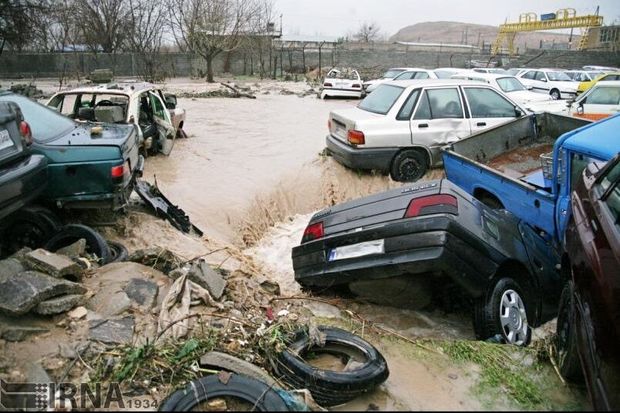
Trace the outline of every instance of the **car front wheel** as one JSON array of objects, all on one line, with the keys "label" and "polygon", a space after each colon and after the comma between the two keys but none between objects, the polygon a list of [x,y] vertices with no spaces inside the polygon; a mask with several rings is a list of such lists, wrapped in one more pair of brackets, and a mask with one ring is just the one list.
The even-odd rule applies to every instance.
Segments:
[{"label": "car front wheel", "polygon": [[421,178],[426,172],[428,168],[428,161],[425,154],[418,150],[412,149],[410,150],[406,150],[399,153],[394,157],[390,171],[390,175],[393,180],[403,182],[414,182]]},{"label": "car front wheel", "polygon": [[575,307],[573,293],[574,288],[572,281],[568,281],[562,291],[558,313],[555,342],[556,348],[555,356],[560,373],[566,379],[573,382],[579,382],[583,379],[579,356],[577,352]]},{"label": "car front wheel", "polygon": [[552,89],[550,93],[550,96],[555,100],[559,100],[561,97],[560,92],[556,89]]},{"label": "car front wheel", "polygon": [[492,290],[485,296],[480,298],[475,304],[474,325],[475,334],[478,339],[485,340],[497,337],[500,341],[521,346],[527,346],[531,340],[532,331],[528,321],[529,298],[524,294],[524,290],[513,278],[501,278],[495,284]]}]

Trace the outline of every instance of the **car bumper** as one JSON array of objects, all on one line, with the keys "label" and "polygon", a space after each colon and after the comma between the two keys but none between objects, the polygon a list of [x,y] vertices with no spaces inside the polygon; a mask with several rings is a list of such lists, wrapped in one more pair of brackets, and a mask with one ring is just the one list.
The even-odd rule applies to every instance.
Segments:
[{"label": "car bumper", "polygon": [[[437,215],[432,217],[414,219],[396,224],[387,224],[380,228],[339,235],[306,243],[293,248],[292,257],[296,281],[305,286],[313,286],[324,287],[348,283],[360,280],[383,279],[408,274],[440,274],[449,276],[475,297],[484,293],[489,279],[496,270],[503,257],[495,250],[491,250],[480,240],[464,229],[451,217],[444,215]],[[385,253],[331,261],[327,258],[333,248],[374,239],[384,239]]]},{"label": "car bumper", "polygon": [[323,89],[321,92],[321,98],[324,98],[325,96],[336,97],[348,97],[361,98],[362,94],[362,89]]},{"label": "car bumper", "polygon": [[572,99],[576,97],[577,96],[577,92],[575,91],[560,91],[560,95],[561,99]]},{"label": "car bumper", "polygon": [[31,155],[18,162],[12,164],[7,168],[0,169],[0,219],[17,210],[30,202],[39,196],[45,188],[47,184],[47,159],[41,155]]},{"label": "car bumper", "polygon": [[389,170],[393,158],[398,151],[398,148],[357,148],[346,144],[335,138],[331,134],[326,136],[326,147],[335,159],[340,163],[350,168],[354,169],[381,170],[385,171]]}]

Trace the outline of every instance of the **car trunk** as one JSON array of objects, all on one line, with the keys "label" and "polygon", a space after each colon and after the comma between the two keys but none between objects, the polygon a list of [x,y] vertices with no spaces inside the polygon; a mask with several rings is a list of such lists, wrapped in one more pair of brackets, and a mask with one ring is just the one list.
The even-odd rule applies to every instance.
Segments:
[{"label": "car trunk", "polygon": [[23,155],[23,145],[17,123],[19,120],[16,111],[16,106],[10,102],[0,102],[0,163],[10,162],[10,161]]},{"label": "car trunk", "polygon": [[359,231],[375,226],[379,226],[392,221],[402,219],[412,198],[440,192],[440,181],[419,183],[357,199],[331,207],[316,214],[309,224],[323,222],[324,237],[352,231]]},{"label": "car trunk", "polygon": [[348,109],[331,111],[329,116],[330,130],[330,134],[339,140],[347,144],[349,144],[347,137],[349,130],[356,130],[356,120],[365,120],[377,117],[382,117],[382,115],[375,114],[358,108],[352,108]]}]

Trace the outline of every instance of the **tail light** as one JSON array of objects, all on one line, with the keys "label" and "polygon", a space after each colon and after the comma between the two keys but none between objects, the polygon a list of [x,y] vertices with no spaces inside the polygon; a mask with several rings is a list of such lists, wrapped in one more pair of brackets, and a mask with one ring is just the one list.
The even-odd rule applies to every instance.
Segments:
[{"label": "tail light", "polygon": [[118,165],[120,166],[115,166],[111,168],[111,177],[114,179],[122,178],[124,175],[125,170],[124,169],[124,165]]},{"label": "tail light", "polygon": [[19,131],[26,146],[30,146],[33,142],[31,129],[29,125],[26,121],[21,121],[19,124]]},{"label": "tail light", "polygon": [[441,213],[447,213],[455,215],[458,215],[458,203],[456,197],[446,194],[437,194],[435,195],[412,199],[406,211],[404,218],[417,217],[417,216]]},{"label": "tail light", "polygon": [[322,85],[325,87],[331,87],[333,86],[332,83],[326,82]]},{"label": "tail light", "polygon": [[365,144],[365,137],[363,132],[356,130],[350,130],[349,129],[347,138],[350,144],[361,145]]},{"label": "tail light", "polygon": [[361,85],[357,84],[353,84],[352,87],[353,88],[361,88]]},{"label": "tail light", "polygon": [[303,234],[302,240],[301,242],[303,243],[322,238],[324,234],[323,222],[318,222],[307,226]]}]

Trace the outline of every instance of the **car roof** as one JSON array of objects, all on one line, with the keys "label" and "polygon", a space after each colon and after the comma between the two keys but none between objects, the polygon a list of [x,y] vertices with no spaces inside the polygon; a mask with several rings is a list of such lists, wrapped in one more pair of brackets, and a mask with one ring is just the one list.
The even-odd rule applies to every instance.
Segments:
[{"label": "car roof", "polygon": [[[428,72],[433,70],[421,68],[408,68],[403,70],[405,71],[403,72],[418,71],[423,71]],[[390,69],[393,70],[397,70],[395,69]],[[397,69],[400,70],[402,69]]]},{"label": "car roof", "polygon": [[613,158],[620,150],[620,140],[616,139],[617,132],[620,128],[620,113],[567,133],[563,141],[562,146],[575,151],[584,152],[592,156],[605,160]]},{"label": "car roof", "polygon": [[112,93],[130,95],[157,88],[154,84],[146,82],[120,82],[116,83],[101,84],[94,86],[85,86],[59,92],[56,94],[79,93]]},{"label": "car roof", "polygon": [[383,84],[388,85],[393,85],[403,87],[407,87],[412,85],[428,87],[437,86],[464,85],[474,85],[479,86],[483,84],[478,81],[473,80],[455,79],[409,79],[405,80],[391,80]]}]

